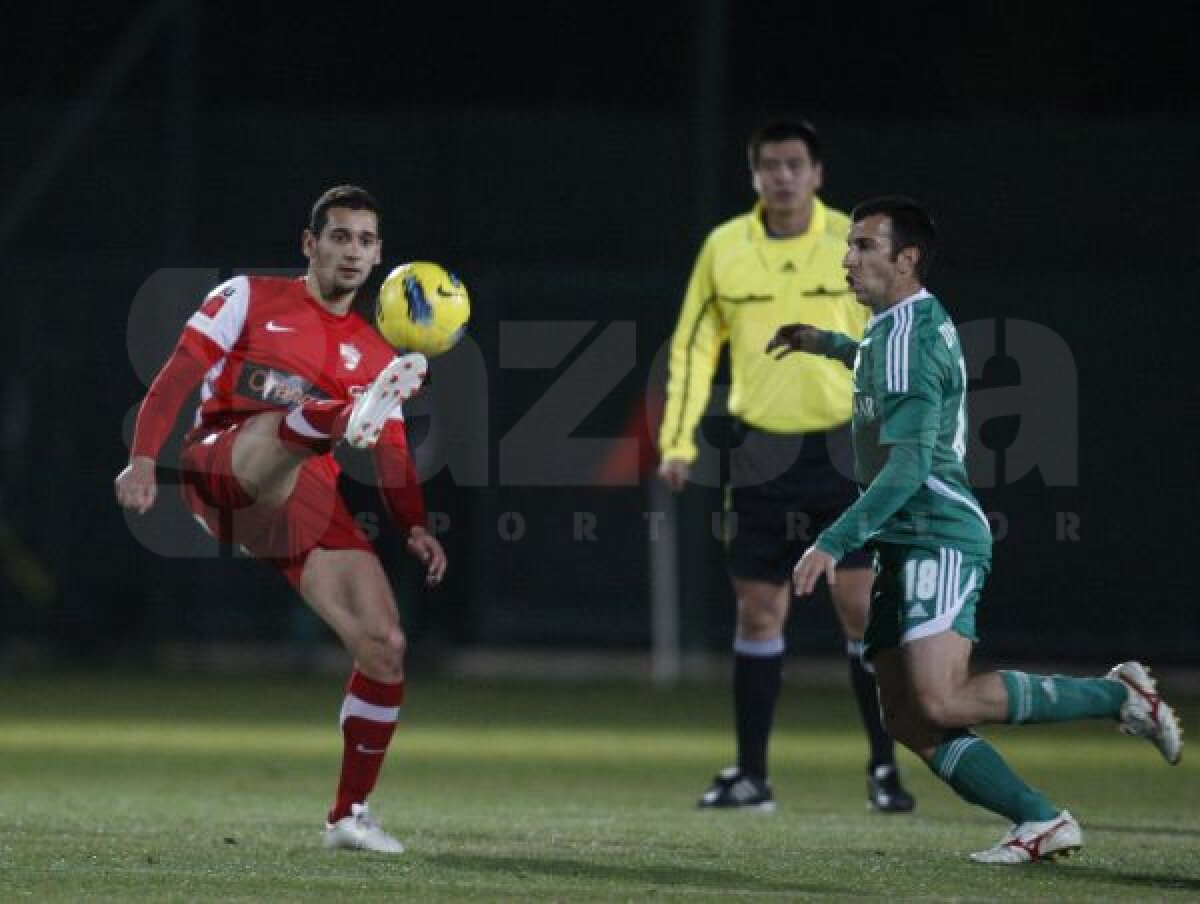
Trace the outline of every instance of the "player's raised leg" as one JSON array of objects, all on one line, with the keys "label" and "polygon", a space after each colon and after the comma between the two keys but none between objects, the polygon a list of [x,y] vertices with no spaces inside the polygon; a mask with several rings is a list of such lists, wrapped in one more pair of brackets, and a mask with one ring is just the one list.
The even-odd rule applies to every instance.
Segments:
[{"label": "player's raised leg", "polygon": [[232,450],[232,464],[235,476],[252,499],[280,506],[292,492],[300,466],[310,457],[327,453],[342,439],[355,448],[370,448],[377,441],[390,413],[420,389],[429,365],[423,355],[413,353],[395,358],[362,393],[351,402],[332,400],[310,400],[296,406],[286,413],[270,412],[251,417],[240,429]]},{"label": "player's raised leg", "polygon": [[1173,709],[1166,702],[1158,691],[1156,683],[1145,666],[1135,660],[1119,664],[1109,671],[1105,678],[1121,682],[1129,692],[1119,708],[1120,730],[1130,736],[1145,738],[1155,745],[1166,761],[1174,766],[1181,761],[1183,743],[1181,726]]},{"label": "player's raised leg", "polygon": [[340,638],[355,662],[339,715],[343,737],[343,756],[336,794],[327,818],[324,840],[326,847],[360,849],[384,853],[401,853],[404,847],[371,818],[366,800],[376,783],[404,701],[404,638],[390,586],[377,556],[366,550],[316,549],[308,557],[299,585],[304,598]]},{"label": "player's raised leg", "polygon": [[1142,663],[1131,661],[1117,665],[1103,677],[1077,677],[1061,675],[1040,675],[1014,670],[974,675],[964,688],[956,718],[961,721],[972,718],[981,692],[991,697],[998,693],[997,678],[1003,686],[1005,698],[1004,717],[995,719],[995,706],[986,706],[987,721],[1002,721],[1012,724],[1027,724],[1075,721],[1090,718],[1109,718],[1119,721],[1123,733],[1150,740],[1169,764],[1178,764],[1182,753],[1182,729],[1173,710],[1157,691],[1156,683]]}]

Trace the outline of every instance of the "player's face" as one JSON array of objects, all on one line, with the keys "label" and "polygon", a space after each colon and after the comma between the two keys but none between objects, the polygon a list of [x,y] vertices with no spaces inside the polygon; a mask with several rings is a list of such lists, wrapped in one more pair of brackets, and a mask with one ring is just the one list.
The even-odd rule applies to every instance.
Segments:
[{"label": "player's face", "polygon": [[890,217],[878,213],[853,224],[848,239],[848,248],[843,260],[849,286],[861,303],[876,309],[886,306],[893,298],[898,280],[897,261],[893,259]]},{"label": "player's face", "polygon": [[759,149],[757,162],[753,170],[753,184],[755,189],[768,211],[782,213],[796,212],[806,209],[821,186],[823,173],[821,164],[813,162],[807,145],[803,140],[795,140],[764,143]]},{"label": "player's face", "polygon": [[328,210],[327,221],[320,235],[315,237],[308,229],[304,232],[303,249],[309,260],[309,272],[315,278],[322,295],[330,299],[352,295],[365,282],[374,266],[380,264],[382,243],[378,233],[378,222],[375,212],[334,207]]}]

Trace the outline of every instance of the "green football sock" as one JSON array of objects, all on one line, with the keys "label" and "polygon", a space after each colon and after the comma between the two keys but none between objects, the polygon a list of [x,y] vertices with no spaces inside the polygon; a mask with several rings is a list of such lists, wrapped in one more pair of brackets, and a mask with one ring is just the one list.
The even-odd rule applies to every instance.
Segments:
[{"label": "green football sock", "polygon": [[1059,675],[1043,676],[1014,671],[1000,671],[1008,694],[1007,721],[1012,724],[1058,722],[1102,717],[1117,718],[1122,705],[1126,700],[1127,690],[1122,682],[1104,678],[1077,678]]},{"label": "green football sock", "polygon": [[983,739],[969,732],[964,732],[945,741],[936,748],[928,766],[965,800],[1001,815],[1015,823],[1049,820],[1060,812],[1042,793],[1030,787],[1012,771],[996,749]]}]

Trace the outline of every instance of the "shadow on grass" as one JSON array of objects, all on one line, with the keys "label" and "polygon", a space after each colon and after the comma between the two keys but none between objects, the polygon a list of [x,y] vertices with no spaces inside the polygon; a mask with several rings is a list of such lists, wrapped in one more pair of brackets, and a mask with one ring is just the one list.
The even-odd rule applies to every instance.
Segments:
[{"label": "shadow on grass", "polygon": [[748,890],[784,893],[851,894],[854,888],[828,883],[775,882],[733,871],[692,866],[618,866],[567,858],[542,858],[447,854],[428,856],[429,862],[457,870],[506,874],[515,878],[533,874],[556,878],[605,882],[642,883],[649,885],[687,887],[699,890]]},{"label": "shadow on grass", "polygon": [[1200,878],[1194,877],[1122,872],[1104,868],[1079,865],[1073,865],[1060,871],[1055,875],[1090,882],[1116,884],[1144,890],[1147,895],[1151,890],[1162,891],[1181,891],[1195,893],[1200,891]]},{"label": "shadow on grass", "polygon": [[1193,837],[1200,838],[1200,827],[1189,828],[1179,827],[1155,827],[1089,823],[1085,824],[1087,830],[1109,832],[1117,834],[1123,834],[1143,836],[1180,837]]}]

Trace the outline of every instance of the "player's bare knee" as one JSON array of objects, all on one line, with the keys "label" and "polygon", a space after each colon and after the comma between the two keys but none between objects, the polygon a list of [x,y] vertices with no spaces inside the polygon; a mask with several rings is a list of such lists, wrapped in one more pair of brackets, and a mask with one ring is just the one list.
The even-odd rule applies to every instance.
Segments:
[{"label": "player's bare knee", "polygon": [[739,635],[747,638],[760,639],[776,637],[782,632],[784,619],[783,615],[772,605],[759,601],[740,600],[738,606],[738,615],[737,620]]},{"label": "player's bare knee", "polygon": [[941,691],[926,691],[917,693],[916,700],[916,707],[920,718],[931,727],[940,730],[948,730],[961,727],[957,717],[958,708],[952,696]]},{"label": "player's bare knee", "polygon": [[397,627],[391,627],[384,634],[379,645],[379,652],[382,666],[394,674],[398,680],[403,673],[404,656],[406,651],[406,640],[402,631]]},{"label": "player's bare knee", "polygon": [[392,682],[400,680],[403,675],[403,664],[406,642],[401,630],[394,626],[381,626],[364,630],[352,648],[351,652],[359,666],[369,677],[379,681]]},{"label": "player's bare knee", "polygon": [[394,662],[397,669],[402,669],[407,646],[406,638],[401,630],[397,627],[390,630],[385,641],[388,657]]},{"label": "player's bare knee", "polygon": [[403,664],[402,657],[386,647],[376,647],[355,658],[360,668],[371,679],[385,683],[394,683],[403,679]]},{"label": "player's bare knee", "polygon": [[836,609],[839,615],[844,621],[856,623],[861,627],[866,625],[870,602],[869,593],[858,592],[856,588],[852,591],[833,592],[832,597]]}]

